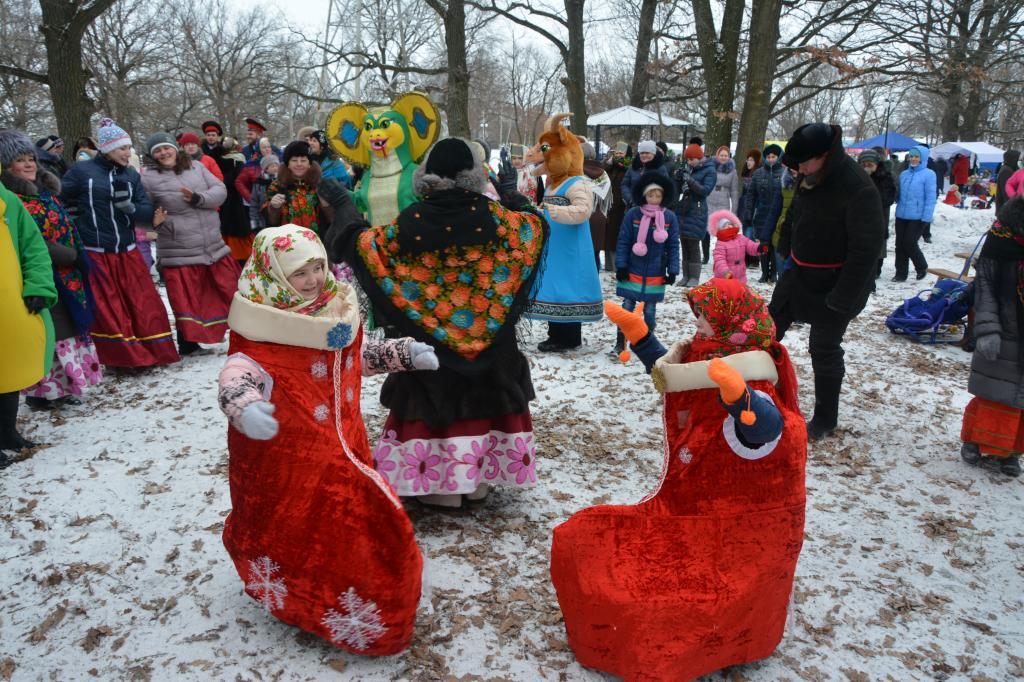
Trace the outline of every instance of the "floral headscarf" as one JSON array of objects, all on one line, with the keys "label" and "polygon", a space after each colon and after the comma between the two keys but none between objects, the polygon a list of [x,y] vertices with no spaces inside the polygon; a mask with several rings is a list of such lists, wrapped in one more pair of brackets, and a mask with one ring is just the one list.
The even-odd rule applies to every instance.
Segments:
[{"label": "floral headscarf", "polygon": [[[258,304],[269,305],[278,309],[315,316],[321,314],[338,293],[336,280],[330,270],[325,249],[315,232],[310,229],[294,225],[263,229],[254,239],[252,255],[246,264],[239,280],[238,289],[242,296]],[[314,301],[308,301],[290,285],[287,278],[298,269],[317,260],[324,262],[325,280],[322,291]]]},{"label": "floral headscarf", "polygon": [[776,327],[763,298],[738,280],[729,278],[713,278],[689,291],[688,300],[693,313],[707,321],[713,331],[713,336],[696,335],[690,344],[687,362],[708,360],[717,357],[723,357],[746,351],[761,350],[768,352],[774,360],[779,378],[777,389],[785,401],[793,408],[799,410],[796,388],[796,377],[786,349],[776,341]]}]

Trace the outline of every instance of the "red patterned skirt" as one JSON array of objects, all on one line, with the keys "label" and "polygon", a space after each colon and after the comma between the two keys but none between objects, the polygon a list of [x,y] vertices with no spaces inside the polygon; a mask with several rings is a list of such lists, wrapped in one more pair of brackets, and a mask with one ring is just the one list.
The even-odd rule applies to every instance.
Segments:
[{"label": "red patterned skirt", "polygon": [[169,301],[175,316],[178,338],[197,343],[218,343],[222,341],[227,330],[227,318],[233,295],[237,290],[240,267],[230,254],[209,265],[170,266],[162,268]]},{"label": "red patterned skirt", "polygon": [[254,234],[249,234],[243,237],[235,236],[223,236],[222,238],[231,251],[231,257],[235,260],[244,263],[251,255],[254,238]]},{"label": "red patterned skirt", "polygon": [[965,410],[962,427],[961,441],[977,444],[982,454],[1005,458],[1011,454],[1024,452],[1024,410],[1011,407],[1001,403],[973,397]]},{"label": "red patterned skirt", "polygon": [[180,358],[174,344],[166,309],[138,250],[134,249],[123,253],[87,252],[90,260],[89,280],[97,303],[91,332],[101,364],[117,367],[144,367],[178,362]]}]

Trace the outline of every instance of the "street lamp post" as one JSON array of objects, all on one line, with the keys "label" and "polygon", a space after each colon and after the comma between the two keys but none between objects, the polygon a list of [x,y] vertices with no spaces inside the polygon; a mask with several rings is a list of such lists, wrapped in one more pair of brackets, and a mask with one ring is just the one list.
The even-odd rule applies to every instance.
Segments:
[{"label": "street lamp post", "polygon": [[892,105],[891,99],[887,97],[886,100],[886,111],[884,124],[885,128],[883,146],[887,155],[890,155],[888,146],[889,124]]}]

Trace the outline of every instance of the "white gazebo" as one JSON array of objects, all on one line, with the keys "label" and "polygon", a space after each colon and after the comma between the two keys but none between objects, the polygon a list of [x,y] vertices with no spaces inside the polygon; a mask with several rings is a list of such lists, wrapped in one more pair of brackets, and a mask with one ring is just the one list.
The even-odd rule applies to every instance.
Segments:
[{"label": "white gazebo", "polygon": [[599,148],[601,127],[647,127],[653,129],[660,126],[682,127],[686,137],[686,130],[694,124],[678,118],[627,105],[615,109],[591,115],[587,118],[587,126],[595,128],[595,149]]}]

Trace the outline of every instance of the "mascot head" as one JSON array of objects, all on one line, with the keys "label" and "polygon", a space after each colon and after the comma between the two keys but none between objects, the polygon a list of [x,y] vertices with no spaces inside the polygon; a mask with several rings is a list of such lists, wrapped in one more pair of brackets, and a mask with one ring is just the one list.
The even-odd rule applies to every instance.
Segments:
[{"label": "mascot head", "polygon": [[352,163],[368,167],[374,160],[384,160],[397,155],[401,161],[403,167],[411,163],[418,163],[438,137],[440,116],[436,108],[426,95],[416,92],[400,95],[389,106],[368,108],[361,103],[351,102],[343,104],[333,110],[329,116],[325,127],[329,142],[335,151]]},{"label": "mascot head", "polygon": [[548,176],[548,184],[554,188],[570,177],[582,175],[584,158],[580,139],[561,123],[564,118],[572,117],[572,113],[556,113],[549,118],[545,126],[545,131],[539,136],[537,144],[528,152],[527,159],[532,162],[542,158],[544,170]]}]

